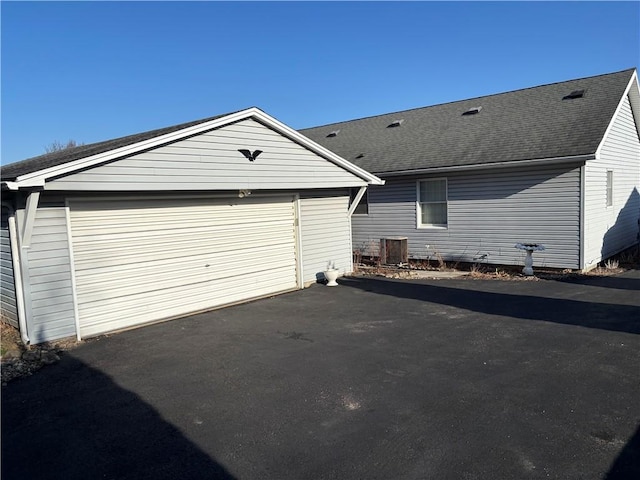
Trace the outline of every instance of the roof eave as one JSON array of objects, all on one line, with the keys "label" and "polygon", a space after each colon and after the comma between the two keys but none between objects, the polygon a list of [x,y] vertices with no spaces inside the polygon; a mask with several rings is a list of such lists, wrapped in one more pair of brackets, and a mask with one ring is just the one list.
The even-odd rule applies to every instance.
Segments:
[{"label": "roof eave", "polygon": [[508,161],[502,162],[482,163],[466,165],[434,167],[407,170],[382,172],[376,172],[377,175],[383,177],[389,177],[404,176],[451,172],[475,170],[494,168],[506,168],[520,166],[533,166],[541,164],[551,164],[574,163],[584,162],[597,158],[595,154],[588,154],[558,157]]},{"label": "roof eave", "polygon": [[328,160],[334,163],[364,180],[369,184],[382,185],[384,181],[321,146],[294,130],[288,127],[256,107],[247,109],[169,133],[72,161],[19,176],[12,181],[2,182],[11,190],[17,190],[23,188],[43,187],[46,181],[52,178],[70,174],[76,171],[89,168],[110,161],[173,142],[230,124],[250,118],[255,119]]},{"label": "roof eave", "polygon": [[384,185],[385,181],[361,168],[314,141],[263,112],[258,110],[260,114],[255,117],[266,121],[268,126],[272,128],[279,133],[287,137],[315,153],[332,162],[373,185]]}]

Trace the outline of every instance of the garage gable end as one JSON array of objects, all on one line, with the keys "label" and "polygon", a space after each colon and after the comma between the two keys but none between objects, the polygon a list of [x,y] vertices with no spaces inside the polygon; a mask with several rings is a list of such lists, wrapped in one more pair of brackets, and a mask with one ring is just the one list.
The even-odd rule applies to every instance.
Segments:
[{"label": "garage gable end", "polygon": [[352,187],[366,185],[367,181],[252,118],[243,120],[121,159],[116,160],[82,171],[51,180],[45,184],[45,189],[52,190],[95,191],[137,191],[174,190],[183,191],[206,190],[238,190],[242,189],[269,190],[340,187]]}]

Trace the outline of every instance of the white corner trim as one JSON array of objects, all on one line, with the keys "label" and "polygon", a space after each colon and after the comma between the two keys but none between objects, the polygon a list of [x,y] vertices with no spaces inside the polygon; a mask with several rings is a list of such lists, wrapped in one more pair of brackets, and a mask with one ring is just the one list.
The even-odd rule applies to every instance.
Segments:
[{"label": "white corner trim", "polygon": [[280,134],[301,145],[371,184],[383,185],[384,181],[321,146],[257,108],[253,107],[238,112],[139,142],[66,163],[23,175],[18,177],[15,182],[7,182],[7,186],[14,190],[25,187],[43,186],[46,180],[54,177],[71,173],[80,169],[86,169],[101,163],[138,153],[138,152],[180,140],[187,137],[218,128],[250,118],[254,118]]},{"label": "white corner trim", "polygon": [[580,167],[580,171],[579,202],[580,200],[579,209],[579,268],[582,269],[586,268],[585,262],[586,244],[586,236],[587,230],[585,222],[586,222],[586,164]]},{"label": "white corner trim", "polygon": [[[600,158],[601,151],[617,118],[626,98],[631,93],[632,87],[637,99],[640,95],[640,91],[638,83],[637,71],[634,71],[630,80],[620,100],[603,136],[595,154],[596,158]],[[636,130],[640,131],[640,123],[638,119],[640,118],[640,112],[634,112],[632,107],[632,113],[636,126]]]},{"label": "white corner trim", "polygon": [[304,264],[303,253],[302,230],[302,222],[301,207],[300,203],[301,201],[299,193],[296,193],[294,199],[295,224],[296,246],[296,256],[297,278],[298,288],[301,289],[305,288],[304,279]]},{"label": "white corner trim", "polygon": [[71,221],[69,201],[67,196],[65,200],[65,216],[68,248],[70,268],[71,280],[72,298],[74,310],[74,322],[76,330],[76,338],[79,342],[82,340],[81,335],[78,303],[77,296],[76,273],[72,238]]}]

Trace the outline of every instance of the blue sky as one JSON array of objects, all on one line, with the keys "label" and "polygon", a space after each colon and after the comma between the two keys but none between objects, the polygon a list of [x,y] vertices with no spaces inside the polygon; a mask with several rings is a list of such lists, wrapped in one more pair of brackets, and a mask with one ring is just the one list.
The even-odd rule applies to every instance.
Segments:
[{"label": "blue sky", "polygon": [[640,63],[640,2],[627,2],[177,2],[1,2],[2,164],[42,154],[53,141],[90,143],[256,106],[293,128],[303,128],[638,67]]}]

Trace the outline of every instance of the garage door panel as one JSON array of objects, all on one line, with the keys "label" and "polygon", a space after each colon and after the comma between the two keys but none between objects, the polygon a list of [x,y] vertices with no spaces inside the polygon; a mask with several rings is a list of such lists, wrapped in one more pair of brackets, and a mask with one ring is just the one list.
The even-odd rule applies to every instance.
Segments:
[{"label": "garage door panel", "polygon": [[269,199],[255,197],[241,203],[238,199],[110,201],[107,206],[104,202],[70,202],[70,210],[76,284],[81,336],[87,336],[123,328],[296,288],[297,280],[294,203],[291,197]]},{"label": "garage door panel", "polygon": [[[125,241],[136,242],[145,242],[163,238],[169,236],[175,239],[182,237],[188,238],[194,235],[202,235],[213,234],[225,236],[233,235],[241,229],[249,235],[259,232],[264,232],[266,226],[276,229],[287,226],[289,222],[288,216],[284,218],[280,217],[276,219],[263,218],[257,217],[251,221],[243,223],[237,222],[231,225],[217,225],[211,220],[207,226],[191,227],[182,225],[179,220],[175,223],[166,225],[161,228],[139,230],[118,228],[117,231],[109,231],[110,228],[114,230],[117,227],[110,227],[98,224],[93,228],[102,229],[102,233],[74,232],[77,244],[87,243],[108,245]],[[171,228],[171,225],[180,225],[180,228]],[[204,218],[202,222],[208,222]]]},{"label": "garage door panel", "polygon": [[[166,222],[160,227],[138,231],[127,231],[120,227],[108,226],[98,222],[93,228],[94,232],[74,229],[74,241],[78,246],[90,248],[92,246],[97,249],[111,245],[121,245],[123,241],[133,244],[146,244],[154,241],[159,242],[164,242],[166,238],[170,237],[174,240],[188,239],[205,235],[209,235],[212,239],[233,236],[240,232],[249,237],[259,234],[263,235],[271,233],[276,238],[281,228],[287,228],[290,224],[291,212],[284,211],[276,218],[255,217],[250,221],[228,225],[215,225],[213,219],[203,218],[199,227],[184,227],[184,220],[171,223]],[[213,211],[210,215],[216,215]]]},{"label": "garage door panel", "polygon": [[[90,272],[84,275],[78,275],[77,280],[78,287],[77,292],[84,302],[90,302],[99,299],[123,297],[126,288],[126,295],[151,292],[161,289],[169,289],[186,285],[195,285],[216,280],[232,279],[238,276],[249,275],[261,270],[273,270],[277,272],[279,268],[288,267],[295,273],[296,264],[291,261],[291,253],[287,255],[269,255],[268,260],[262,259],[257,263],[234,263],[230,261],[217,263],[214,267],[192,267],[179,264],[159,268],[123,269],[94,275]],[[152,283],[146,282],[150,278],[154,279]],[[166,274],[171,268],[171,276]]]},{"label": "garage door panel", "polygon": [[[131,239],[126,241],[126,250],[121,242],[113,242],[107,243],[95,242],[76,243],[83,249],[75,255],[76,269],[95,268],[97,257],[102,261],[104,266],[130,263],[134,264],[163,257],[168,258],[186,258],[198,253],[219,256],[235,252],[240,248],[247,251],[264,248],[280,248],[290,243],[288,239],[284,239],[272,232],[253,231],[246,235],[237,230],[233,235],[224,232],[217,236],[213,230],[209,235],[185,234],[178,237],[168,235],[157,237],[150,243],[146,244],[140,239]],[[181,246],[179,249],[166,250],[169,241]],[[274,227],[277,231],[289,226],[285,224]]]},{"label": "garage door panel", "polygon": [[[156,201],[135,200],[124,202],[113,202],[114,207],[107,210],[100,209],[101,201],[93,202],[87,201],[86,205],[76,205],[74,217],[82,222],[81,229],[98,225],[129,226],[139,229],[142,225],[149,226],[158,225],[157,221],[166,222],[184,221],[186,225],[198,225],[199,220],[213,221],[220,225],[251,222],[252,217],[256,218],[264,215],[268,217],[277,217],[278,213],[286,211],[287,208],[264,204],[264,197],[252,197],[241,199],[217,201],[217,206],[228,207],[224,210],[217,209],[215,218],[210,218],[211,210],[211,203],[204,205],[191,203],[183,200],[179,206],[173,207],[167,206],[167,201],[160,200]],[[185,209],[189,209],[189,218],[185,219],[184,215]],[[164,204],[162,210],[158,210],[158,204]],[[127,205],[131,208],[120,208]]]},{"label": "garage door panel", "polygon": [[[232,281],[223,281],[213,282],[206,288],[193,288],[193,286],[185,286],[174,289],[171,298],[167,298],[167,291],[157,291],[150,294],[132,295],[122,301],[114,299],[97,302],[87,305],[84,314],[84,323],[82,327],[82,336],[91,336],[110,331],[208,309],[217,306],[226,305],[247,300],[246,293],[242,294],[240,287],[244,288],[248,280],[253,286],[253,297],[255,298],[292,289],[283,285],[273,277],[295,275],[295,269],[282,268],[279,272],[269,271],[259,272],[249,278],[237,278]],[[132,322],[121,314],[121,310],[126,310],[130,315],[135,317],[138,321]],[[185,308],[185,300],[189,306]]]},{"label": "garage door panel", "polygon": [[76,278],[82,285],[99,284],[103,285],[129,279],[133,282],[136,278],[154,275],[159,279],[169,276],[166,272],[171,272],[171,278],[183,270],[189,275],[197,275],[202,274],[211,275],[215,272],[231,271],[245,268],[251,270],[258,268],[264,264],[272,264],[277,263],[294,264],[295,250],[287,245],[278,244],[274,245],[262,245],[251,248],[242,248],[235,251],[221,254],[217,252],[213,254],[207,252],[186,257],[154,259],[152,253],[138,258],[138,262],[133,261],[119,262],[112,258],[93,262],[89,259],[84,262],[86,268],[76,268]]}]

